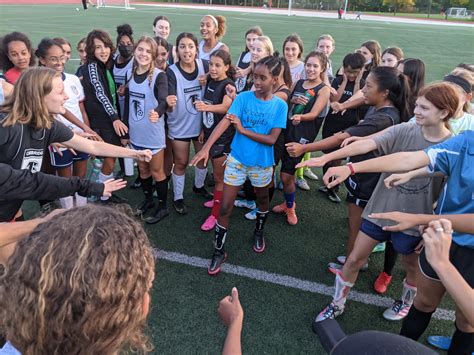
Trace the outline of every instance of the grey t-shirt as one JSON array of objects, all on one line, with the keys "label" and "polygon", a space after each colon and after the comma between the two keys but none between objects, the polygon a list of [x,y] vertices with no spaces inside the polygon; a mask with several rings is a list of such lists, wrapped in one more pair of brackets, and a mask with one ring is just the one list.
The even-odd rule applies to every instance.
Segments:
[{"label": "grey t-shirt", "polygon": [[[405,184],[387,189],[384,184],[384,179],[391,175],[391,173],[382,173],[381,176],[369,201],[363,212],[362,217],[381,227],[393,225],[393,222],[385,220],[373,219],[369,219],[368,215],[372,213],[387,212],[398,211],[408,213],[432,214],[435,192],[433,186],[440,185],[441,177],[432,177],[416,178]],[[406,151],[418,151],[443,141],[451,137],[450,135],[438,142],[431,142],[425,139],[422,133],[421,126],[408,123],[402,123],[389,128],[386,133],[373,139],[377,146],[378,154],[383,155]],[[417,228],[403,231],[404,233],[415,236],[420,236]]]}]

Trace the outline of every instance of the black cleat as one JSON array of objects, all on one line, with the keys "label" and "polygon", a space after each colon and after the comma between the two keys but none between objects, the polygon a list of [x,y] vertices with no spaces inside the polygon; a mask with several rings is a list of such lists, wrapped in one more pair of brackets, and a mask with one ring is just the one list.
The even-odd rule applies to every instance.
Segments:
[{"label": "black cleat", "polygon": [[137,177],[135,180],[130,186],[131,189],[137,189],[141,187],[142,185],[142,183],[140,177]]},{"label": "black cleat", "polygon": [[178,199],[173,202],[174,207],[177,213],[183,215],[187,214],[187,208],[184,203],[184,200],[182,199]]},{"label": "black cleat", "polygon": [[154,224],[159,222],[169,215],[169,212],[167,208],[164,208],[159,206],[153,215],[146,218],[145,217],[145,222],[148,224]]},{"label": "black cleat", "polygon": [[256,230],[255,228],[254,233],[254,243],[253,248],[254,252],[259,253],[263,253],[265,249],[266,248],[264,235],[263,230]]},{"label": "black cleat", "polygon": [[194,193],[202,195],[205,199],[209,200],[213,198],[213,194],[208,191],[204,186],[200,188],[193,186],[193,191]]},{"label": "black cleat", "polygon": [[224,249],[220,250],[214,249],[214,251],[210,264],[208,268],[208,274],[212,276],[216,275],[220,273],[222,264],[224,263],[227,258],[227,254]]},{"label": "black cleat", "polygon": [[135,216],[138,216],[146,214],[149,210],[155,206],[154,202],[151,200],[144,200],[138,207],[136,211],[135,212]]}]

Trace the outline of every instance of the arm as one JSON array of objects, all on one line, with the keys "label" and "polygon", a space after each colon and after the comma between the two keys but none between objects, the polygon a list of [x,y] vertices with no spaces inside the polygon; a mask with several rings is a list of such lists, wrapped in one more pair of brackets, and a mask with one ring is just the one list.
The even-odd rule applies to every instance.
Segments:
[{"label": "arm", "polygon": [[36,218],[31,220],[13,223],[2,223],[0,230],[0,248],[2,248],[9,244],[14,243],[24,238],[30,234],[37,226],[43,222],[43,218]]},{"label": "arm", "polygon": [[343,74],[343,80],[341,84],[338,88],[336,92],[336,95],[332,95],[330,99],[331,102],[339,102],[343,94],[346,87],[348,81],[346,76],[347,75]]},{"label": "arm", "polygon": [[161,117],[166,111],[167,107],[166,98],[168,95],[168,82],[167,77],[165,73],[160,73],[157,77],[156,82],[155,80],[154,95],[158,102],[158,106],[154,109],[158,114]]},{"label": "arm", "polygon": [[62,116],[68,120],[70,122],[79,127],[83,130],[88,133],[90,133],[91,130],[90,127],[80,120],[73,114],[68,110],[66,109],[64,114]]},{"label": "arm", "polygon": [[241,345],[241,335],[244,315],[242,307],[239,300],[239,296],[237,288],[232,288],[232,296],[228,296],[222,299],[219,304],[218,312],[223,322],[228,328],[227,334],[222,354],[225,355],[237,355],[242,354]]},{"label": "arm", "polygon": [[393,187],[405,184],[413,179],[426,177],[431,176],[431,177],[436,176],[444,176],[444,174],[437,172],[433,173],[429,171],[425,168],[420,168],[415,170],[404,173],[398,174],[393,174],[386,178],[384,181],[385,186],[389,189]]},{"label": "arm", "polygon": [[230,123],[234,125],[237,131],[241,134],[259,143],[271,146],[273,146],[278,138],[281,132],[281,128],[272,128],[269,134],[262,134],[254,132],[243,127],[241,122],[239,118],[232,114],[228,114],[226,117],[229,119]]},{"label": "arm", "polygon": [[365,98],[362,92],[362,91],[359,90],[356,94],[354,94],[351,98],[340,105],[340,109],[341,111],[345,111],[345,110],[358,107],[364,104],[365,102]]},{"label": "arm", "polygon": [[228,110],[232,104],[232,100],[229,96],[225,95],[221,104],[212,105],[208,104],[206,104],[202,101],[197,101],[195,105],[196,110],[200,112],[210,112],[218,114],[225,114]]},{"label": "arm", "polygon": [[339,147],[345,139],[350,137],[350,134],[346,132],[340,132],[330,137],[323,139],[319,141],[303,145],[298,143],[293,142],[285,144],[287,150],[290,156],[299,156],[305,153],[310,152],[314,152],[323,150],[327,150]]},{"label": "arm", "polygon": [[290,118],[293,122],[293,124],[298,124],[302,121],[312,121],[316,119],[327,105],[329,101],[330,91],[329,87],[323,87],[318,94],[316,101],[313,106],[309,113],[304,114],[294,115]]}]

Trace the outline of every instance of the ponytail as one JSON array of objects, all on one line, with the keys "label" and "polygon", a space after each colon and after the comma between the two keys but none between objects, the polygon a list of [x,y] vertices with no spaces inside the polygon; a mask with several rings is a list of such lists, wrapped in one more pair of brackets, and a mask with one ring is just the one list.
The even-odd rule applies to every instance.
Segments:
[{"label": "ponytail", "polygon": [[394,101],[392,101],[399,111],[400,115],[401,122],[406,122],[410,119],[412,115],[410,101],[411,94],[411,90],[409,80],[407,76],[402,73],[398,73],[398,79],[400,86],[400,91],[398,95],[395,95]]}]

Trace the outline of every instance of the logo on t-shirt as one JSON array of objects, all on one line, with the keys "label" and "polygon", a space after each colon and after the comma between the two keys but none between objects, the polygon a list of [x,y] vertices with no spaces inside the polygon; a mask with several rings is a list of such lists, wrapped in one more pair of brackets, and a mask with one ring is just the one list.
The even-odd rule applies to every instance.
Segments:
[{"label": "logo on t-shirt", "polygon": [[28,170],[33,173],[38,173],[41,169],[43,157],[43,149],[26,149],[24,152],[23,161],[22,159],[21,169],[24,170]]}]

